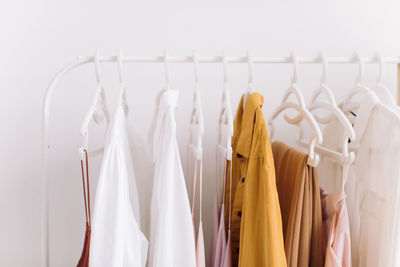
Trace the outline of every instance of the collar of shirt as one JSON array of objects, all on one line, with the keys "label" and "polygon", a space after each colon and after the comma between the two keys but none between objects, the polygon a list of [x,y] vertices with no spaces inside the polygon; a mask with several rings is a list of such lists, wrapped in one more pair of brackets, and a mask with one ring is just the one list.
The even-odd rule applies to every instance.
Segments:
[{"label": "collar of shirt", "polygon": [[349,110],[344,107],[352,102],[349,100],[339,105],[339,106],[345,113],[348,112],[352,113],[351,118],[353,119],[348,119],[352,122],[356,135],[355,144],[360,144],[363,136],[366,130],[368,123],[376,105],[380,103],[380,101],[374,92],[370,91],[371,92],[366,93],[361,101],[357,110]]},{"label": "collar of shirt", "polygon": [[159,149],[161,137],[169,127],[172,136],[175,136],[175,130],[176,126],[173,112],[170,113],[168,120],[166,120],[166,117],[168,110],[175,110],[177,104],[179,93],[177,90],[166,90],[161,93],[159,100],[158,109],[157,114],[155,118],[155,122],[153,138],[153,161],[155,162],[159,154]]},{"label": "collar of shirt", "polygon": [[234,128],[235,133],[233,137],[233,141],[236,145],[236,153],[242,156],[247,158],[249,157],[254,125],[255,121],[255,114],[257,110],[262,108],[264,97],[257,92],[255,92],[248,97],[243,110],[243,105],[244,97],[242,96],[236,116]]},{"label": "collar of shirt", "polygon": [[363,100],[357,113],[357,117],[356,117],[354,125],[354,129],[357,137],[357,143],[360,143],[360,141],[366,129],[371,116],[375,106],[380,102],[378,98],[375,93],[371,92],[368,92],[370,93],[366,94]]}]

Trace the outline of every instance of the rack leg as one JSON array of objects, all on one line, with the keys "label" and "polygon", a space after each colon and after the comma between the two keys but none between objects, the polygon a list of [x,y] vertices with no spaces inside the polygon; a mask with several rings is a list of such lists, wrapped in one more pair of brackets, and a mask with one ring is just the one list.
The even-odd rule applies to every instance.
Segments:
[{"label": "rack leg", "polygon": [[400,107],[400,64],[397,64],[397,103]]}]

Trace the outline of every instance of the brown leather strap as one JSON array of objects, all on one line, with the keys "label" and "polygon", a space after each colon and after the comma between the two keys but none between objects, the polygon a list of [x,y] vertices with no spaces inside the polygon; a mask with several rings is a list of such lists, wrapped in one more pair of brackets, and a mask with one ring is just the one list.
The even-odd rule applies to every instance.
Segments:
[{"label": "brown leather strap", "polygon": [[[91,220],[90,201],[90,193],[89,176],[88,157],[88,153],[86,149],[83,149],[84,153],[85,153],[86,177],[86,187],[85,184],[85,169],[84,165],[83,160],[81,160],[82,178],[83,186],[84,200],[85,208],[86,222],[89,227],[91,224]],[[86,193],[87,191],[87,195]]]}]

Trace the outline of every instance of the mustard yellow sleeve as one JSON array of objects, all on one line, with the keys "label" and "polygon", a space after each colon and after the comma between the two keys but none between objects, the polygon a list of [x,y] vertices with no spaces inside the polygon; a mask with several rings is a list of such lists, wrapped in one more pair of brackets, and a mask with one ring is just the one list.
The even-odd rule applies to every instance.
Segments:
[{"label": "mustard yellow sleeve", "polygon": [[241,224],[239,259],[239,267],[248,267],[255,266],[260,267],[275,266],[273,267],[287,266],[284,247],[281,213],[276,185],[274,162],[263,115],[260,109],[256,116],[256,126],[253,133],[252,150],[254,153],[249,158],[243,204],[243,214]]}]

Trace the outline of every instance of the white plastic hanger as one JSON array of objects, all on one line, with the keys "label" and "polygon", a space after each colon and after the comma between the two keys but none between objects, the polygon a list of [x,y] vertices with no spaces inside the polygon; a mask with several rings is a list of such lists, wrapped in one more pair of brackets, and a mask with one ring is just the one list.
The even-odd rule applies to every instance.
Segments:
[{"label": "white plastic hanger", "polygon": [[[84,156],[84,149],[88,151],[88,131],[89,125],[92,119],[98,124],[104,120],[106,121],[107,129],[109,124],[109,112],[107,106],[104,88],[103,87],[99,69],[100,58],[99,55],[99,49],[97,49],[94,61],[96,78],[98,83],[94,101],[91,106],[85,117],[81,126],[81,134],[84,138],[84,142],[80,149],[80,152],[83,158]],[[100,148],[96,149],[89,152],[89,155],[93,156],[103,153],[104,146]]]},{"label": "white plastic hanger", "polygon": [[243,109],[244,109],[247,99],[251,94],[255,92],[254,88],[253,87],[253,65],[252,58],[250,54],[250,52],[248,49],[247,53],[248,71],[249,76],[248,77],[248,85],[247,89],[244,94],[243,101]]},{"label": "white plastic hanger", "polygon": [[126,94],[126,88],[124,80],[125,82],[125,77],[123,69],[122,58],[122,51],[120,48],[118,51],[117,59],[118,67],[118,71],[120,86],[120,93],[119,98],[120,104],[123,107],[125,115],[127,115],[129,110],[127,103]]},{"label": "white plastic hanger", "polygon": [[[359,69],[359,74],[356,80],[356,85],[351,91],[349,95],[345,100],[341,108],[345,113],[349,112],[355,116],[357,116],[355,112],[360,108],[360,101],[356,102],[355,101],[351,101],[354,96],[361,94],[365,95],[369,95],[377,101],[376,106],[378,107],[389,116],[395,117],[400,121],[400,115],[393,109],[394,108],[382,103],[374,91],[365,86],[361,85],[363,74],[363,61],[359,54],[355,52],[355,56],[358,63]],[[360,145],[353,142],[350,145],[350,151],[357,151]]]},{"label": "white plastic hanger", "polygon": [[[324,56],[320,52],[320,57],[323,69],[322,75],[319,87],[314,91],[308,108],[310,112],[318,110],[322,110],[328,111],[328,115],[325,117],[318,116],[315,111],[313,114],[318,123],[325,124],[329,123],[333,117],[336,117],[344,129],[345,135],[343,142],[341,151],[335,151],[316,144],[315,151],[343,165],[350,163],[354,160],[354,152],[349,152],[349,140],[355,140],[356,136],[355,132],[351,124],[343,112],[339,108],[336,103],[335,97],[326,84],[327,78],[327,62]],[[308,145],[305,141],[300,140],[299,144],[306,146]]]},{"label": "white plastic hanger", "polygon": [[198,74],[198,62],[196,52],[197,51],[193,50],[193,60],[194,74],[195,86],[193,102],[193,109],[191,114],[190,127],[190,131],[193,131],[193,136],[195,136],[196,140],[190,140],[195,142],[194,145],[191,141],[191,145],[194,150],[197,160],[201,160],[202,156],[202,138],[204,134],[204,127],[203,112],[201,100],[199,83]]},{"label": "white plastic hanger", "polygon": [[342,107],[342,110],[354,110],[359,108],[360,104],[360,103],[350,101],[356,96],[359,95],[364,95],[372,93],[372,90],[361,84],[364,73],[364,64],[362,58],[358,52],[354,52],[353,56],[357,62],[359,70],[355,85],[350,91],[349,95],[348,95],[343,103],[347,103]]},{"label": "white plastic hanger", "polygon": [[[274,132],[273,123],[275,119],[279,114],[285,110],[290,109],[296,110],[299,114],[294,118],[290,118],[285,113],[284,117],[286,121],[290,124],[297,125],[299,129],[299,132],[297,136],[298,141],[302,140],[303,133],[302,128],[300,124],[304,118],[310,127],[312,132],[308,144],[308,160],[307,164],[314,167],[318,165],[319,161],[319,156],[315,152],[315,144],[321,144],[323,139],[321,131],[316,121],[306,106],[303,96],[298,88],[296,84],[298,76],[297,72],[298,64],[297,59],[292,52],[291,56],[293,63],[293,75],[290,87],[287,90],[281,102],[280,106],[276,109],[268,122],[270,129],[270,137],[272,141],[274,137]],[[298,103],[293,102],[287,99],[292,95],[294,96]]]},{"label": "white plastic hanger", "polygon": [[[189,146],[192,150],[195,157],[195,164],[193,181],[193,185],[192,208],[191,207],[192,215],[192,219],[194,224],[194,217],[196,194],[196,188],[198,169],[199,166],[199,226],[197,239],[196,243],[196,247],[197,253],[201,253],[199,249],[204,247],[204,241],[202,221],[202,196],[203,180],[202,175],[203,171],[202,162],[202,139],[204,132],[203,112],[202,107],[200,93],[198,73],[198,62],[196,52],[197,51],[193,50],[193,59],[194,75],[195,87],[193,103],[193,110],[191,115],[190,128],[191,133],[190,134]],[[199,254],[197,260],[204,260],[204,255]]]},{"label": "white plastic hanger", "polygon": [[[224,77],[223,82],[222,108],[219,117],[219,127],[220,131],[219,136],[219,144],[224,143],[225,140],[220,139],[225,137],[227,138],[226,142],[226,146],[220,148],[225,150],[227,160],[232,160],[232,155],[231,138],[233,135],[233,118],[230,101],[230,96],[228,88],[228,84],[227,63],[226,57],[223,50],[222,55],[223,77]],[[226,129],[227,131],[225,134],[222,129]]]},{"label": "white plastic hanger", "polygon": [[[152,128],[151,126],[152,131],[150,131],[153,149],[153,161],[155,162],[157,158],[157,151],[158,147],[157,144],[159,137],[161,134],[162,127],[162,123],[161,123],[164,118],[162,115],[165,111],[160,110],[161,104],[159,101],[162,97],[164,95],[168,93],[173,98],[178,96],[178,91],[170,89],[170,78],[169,67],[168,60],[169,62],[168,54],[168,50],[164,48],[163,54],[164,76],[164,90],[162,90],[158,96],[158,104],[156,107],[156,115],[152,123]],[[176,126],[170,128],[172,136],[175,136]],[[175,124],[175,120],[176,119],[172,118],[173,124]],[[173,116],[173,112],[169,115]]]},{"label": "white plastic hanger", "polygon": [[169,73],[168,56],[168,50],[166,49],[164,49],[164,54],[163,58],[164,62],[164,76],[165,90],[170,90],[170,78]]},{"label": "white plastic hanger", "polygon": [[[232,160],[232,152],[231,139],[233,135],[233,119],[231,107],[230,102],[230,97],[228,87],[228,83],[227,60],[223,50],[221,53],[221,59],[223,70],[223,87],[221,109],[219,116],[218,131],[217,156],[216,155],[217,165],[217,172],[216,177],[221,177],[217,181],[217,196],[221,196],[220,203],[224,203],[225,201],[224,195],[225,190],[226,178],[226,165],[227,160]],[[220,167],[225,166],[222,168]]]},{"label": "white plastic hanger", "polygon": [[198,71],[198,62],[196,52],[197,51],[193,50],[192,57],[193,66],[194,74],[194,85],[193,106],[190,119],[189,132],[190,130],[189,139],[188,152],[190,152],[194,155],[195,161],[194,180],[193,184],[193,188],[192,215],[193,217],[196,189],[198,163],[202,158],[202,137],[204,132],[203,119],[203,115],[201,103],[199,84]]},{"label": "white plastic hanger", "polygon": [[373,90],[377,95],[382,102],[387,105],[391,107],[396,106],[396,102],[392,94],[389,89],[385,86],[383,82],[384,70],[384,64],[385,64],[381,55],[377,52],[376,51],[375,56],[379,65],[379,72],[376,84]]}]

